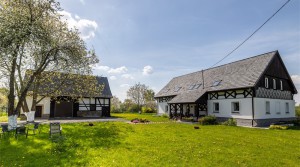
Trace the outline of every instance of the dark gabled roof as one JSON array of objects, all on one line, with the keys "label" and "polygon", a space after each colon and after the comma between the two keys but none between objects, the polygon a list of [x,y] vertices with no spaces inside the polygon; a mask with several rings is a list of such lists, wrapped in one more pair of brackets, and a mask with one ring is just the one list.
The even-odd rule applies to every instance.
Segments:
[{"label": "dark gabled roof", "polygon": [[[40,85],[38,91],[38,95],[51,96],[62,96],[95,97],[100,97],[111,98],[112,95],[108,81],[107,77],[102,77],[89,75],[85,75],[66,73],[56,72],[44,71],[41,75]],[[31,70],[26,70],[25,80],[29,78],[30,72],[34,72]],[[33,90],[33,86],[30,86],[29,92]]]},{"label": "dark gabled roof", "polygon": [[[169,96],[176,96],[168,103],[191,103],[195,102],[203,95],[207,92],[214,91],[234,89],[241,88],[247,88],[254,87],[275,55],[278,54],[278,51],[271,52],[234,62],[216,67],[180,76],[174,78],[160,91],[156,94],[156,98],[160,97]],[[191,89],[191,85],[195,84],[203,84],[197,89]],[[179,91],[175,92],[174,89],[178,87],[182,87]]]}]

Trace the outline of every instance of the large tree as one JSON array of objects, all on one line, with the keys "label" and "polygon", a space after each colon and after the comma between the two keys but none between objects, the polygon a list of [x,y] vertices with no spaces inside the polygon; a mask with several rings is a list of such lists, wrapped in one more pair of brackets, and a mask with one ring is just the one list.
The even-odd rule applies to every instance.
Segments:
[{"label": "large tree", "polygon": [[[15,126],[17,113],[24,104],[24,100],[27,94],[29,89],[43,71],[48,70],[86,74],[91,72],[90,64],[97,62],[94,52],[88,52],[86,48],[85,43],[79,36],[79,32],[75,29],[69,29],[66,23],[61,21],[61,17],[58,11],[61,10],[59,3],[54,0],[0,0],[0,66],[1,64],[0,72],[5,73],[9,83],[8,105],[9,125]],[[32,74],[25,80],[23,80],[26,67],[33,70]],[[16,92],[18,97],[18,101],[16,106],[14,105]]]},{"label": "large tree", "polygon": [[154,91],[144,84],[142,84],[138,83],[133,86],[131,86],[127,92],[127,94],[128,98],[132,100],[133,102],[139,106],[139,110],[141,105],[142,106],[146,104],[146,102],[151,101],[154,99]]}]

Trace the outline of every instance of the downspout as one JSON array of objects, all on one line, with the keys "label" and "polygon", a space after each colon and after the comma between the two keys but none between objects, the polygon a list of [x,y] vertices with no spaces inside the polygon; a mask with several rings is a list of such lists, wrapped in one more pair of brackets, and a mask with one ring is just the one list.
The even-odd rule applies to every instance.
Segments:
[{"label": "downspout", "polygon": [[255,114],[254,109],[254,98],[255,92],[255,88],[252,88],[252,127],[254,127],[254,118]]}]

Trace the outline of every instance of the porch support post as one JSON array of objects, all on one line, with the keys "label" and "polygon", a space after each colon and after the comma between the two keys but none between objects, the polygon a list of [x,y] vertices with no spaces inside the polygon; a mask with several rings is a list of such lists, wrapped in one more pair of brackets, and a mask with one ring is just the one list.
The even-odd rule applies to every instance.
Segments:
[{"label": "porch support post", "polygon": [[180,106],[180,121],[182,119],[183,113],[183,104],[179,104]]}]

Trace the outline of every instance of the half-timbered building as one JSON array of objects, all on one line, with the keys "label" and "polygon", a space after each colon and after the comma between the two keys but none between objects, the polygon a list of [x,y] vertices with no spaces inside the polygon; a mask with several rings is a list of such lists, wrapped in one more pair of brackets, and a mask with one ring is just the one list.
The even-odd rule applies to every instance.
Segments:
[{"label": "half-timbered building", "polygon": [[[37,91],[38,97],[37,96],[38,102],[36,105],[35,116],[37,118],[51,118],[74,117],[103,117],[101,116],[110,117],[110,106],[112,95],[108,81],[107,77],[91,76],[74,74],[70,74],[50,75],[52,73],[46,72],[40,76],[45,78],[50,76],[52,78],[45,81],[41,85]],[[32,95],[33,88],[31,87],[29,91],[29,95],[26,97],[26,101],[29,108],[30,109],[33,100]],[[69,75],[73,75],[73,77],[69,77],[71,79],[66,79]],[[93,85],[95,89],[88,88]],[[96,84],[89,84],[94,83]]]},{"label": "half-timbered building", "polygon": [[291,120],[295,119],[295,103],[293,96],[297,91],[283,62],[278,51],[274,51],[268,53],[208,69],[180,76],[174,78],[162,89],[155,95],[158,105],[158,113],[161,114],[165,113],[170,115],[170,117],[174,117],[192,116],[196,119],[202,116],[213,115],[220,121],[224,121],[230,118],[235,118],[238,125],[253,126],[267,126],[275,122]]}]

